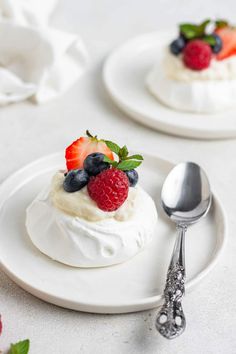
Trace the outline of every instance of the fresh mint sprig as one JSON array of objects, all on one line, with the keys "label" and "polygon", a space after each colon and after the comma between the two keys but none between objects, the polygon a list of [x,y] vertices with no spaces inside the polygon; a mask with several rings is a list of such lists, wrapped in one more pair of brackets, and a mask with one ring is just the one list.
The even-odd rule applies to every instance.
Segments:
[{"label": "fresh mint sprig", "polygon": [[142,155],[136,154],[134,155],[128,156],[127,155],[126,160],[143,160],[143,159]]},{"label": "fresh mint sprig", "polygon": [[108,162],[110,164],[114,167],[121,170],[126,171],[131,170],[136,168],[142,163],[143,159],[142,155],[137,154],[129,156],[129,152],[126,145],[122,147],[111,141],[105,140],[104,141],[110,150],[115,153],[118,157],[118,161],[114,161],[110,159],[106,156],[104,156],[104,162]]},{"label": "fresh mint sprig", "polygon": [[207,19],[198,25],[190,23],[184,23],[179,25],[180,34],[187,40],[197,39],[200,38],[207,42],[211,46],[215,45],[215,39],[213,35],[207,33],[206,29],[209,24],[212,23],[215,28],[216,29],[223,28],[229,26],[229,22],[223,19],[218,19],[214,21]]},{"label": "fresh mint sprig", "polygon": [[207,43],[211,46],[212,46],[212,47],[216,45],[216,37],[212,35],[206,35],[202,38],[203,40],[203,41]]},{"label": "fresh mint sprig", "polygon": [[118,162],[117,168],[121,170],[126,171],[131,170],[137,168],[142,162],[140,161],[128,160],[124,160],[119,163]]},{"label": "fresh mint sprig", "polygon": [[211,21],[212,20],[208,19],[204,21],[199,25],[188,23],[180,24],[179,29],[180,29],[180,33],[188,40],[196,39],[197,38],[201,38],[205,35],[205,31],[207,26]]},{"label": "fresh mint sprig", "polygon": [[30,346],[30,342],[29,339],[25,339],[27,340],[20,341],[14,344],[11,344],[11,345],[10,349],[9,354],[28,354]]},{"label": "fresh mint sprig", "polygon": [[219,20],[211,21],[209,18],[198,25],[190,23],[184,23],[179,25],[180,34],[187,40],[200,39],[201,39],[207,43],[213,48],[216,44],[216,38],[214,34],[214,30],[212,34],[208,34],[206,30],[208,25],[211,23],[215,29],[218,29],[223,28],[229,26],[229,24],[226,20],[222,19],[217,19]]},{"label": "fresh mint sprig", "polygon": [[116,154],[119,155],[120,149],[121,149],[117,144],[112,142],[112,141],[105,140],[105,142],[109,149]]}]

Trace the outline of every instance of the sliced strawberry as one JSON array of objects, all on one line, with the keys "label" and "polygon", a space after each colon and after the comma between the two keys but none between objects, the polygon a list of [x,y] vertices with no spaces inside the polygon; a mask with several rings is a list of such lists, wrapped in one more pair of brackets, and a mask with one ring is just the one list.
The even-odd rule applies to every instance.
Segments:
[{"label": "sliced strawberry", "polygon": [[81,137],[75,141],[69,146],[66,149],[65,153],[66,163],[68,171],[70,170],[82,168],[83,167],[83,163],[86,157],[90,154],[95,152],[99,152],[102,153],[112,160],[114,160],[113,154],[112,152],[107,146],[104,141],[96,139],[98,138],[96,137],[89,136],[87,137]]},{"label": "sliced strawberry", "polygon": [[222,50],[217,54],[216,59],[218,60],[222,60],[227,58],[233,55],[236,55],[236,29],[228,27],[224,27],[224,28],[217,29],[216,32],[220,37],[222,41]]}]

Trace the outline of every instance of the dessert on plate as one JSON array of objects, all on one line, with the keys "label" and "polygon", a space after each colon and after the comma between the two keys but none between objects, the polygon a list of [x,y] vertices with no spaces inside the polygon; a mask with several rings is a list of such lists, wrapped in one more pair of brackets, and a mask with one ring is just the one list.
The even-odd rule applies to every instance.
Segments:
[{"label": "dessert on plate", "polygon": [[213,113],[236,107],[236,28],[232,26],[225,20],[218,20],[216,21],[206,20],[199,25],[187,23],[179,25],[179,35],[164,51],[164,56],[161,64],[157,63],[148,74],[146,82],[149,91],[160,101],[170,107],[179,110],[200,113]]},{"label": "dessert on plate", "polygon": [[157,211],[153,200],[138,184],[138,173],[135,169],[142,163],[143,157],[137,154],[130,156],[126,146],[120,147],[111,141],[99,140],[87,131],[87,136],[79,138],[66,148],[65,154],[67,171],[57,171],[53,177],[51,182],[35,199],[27,209],[26,216],[26,227],[30,238],[34,245],[43,253],[53,259],[68,265],[78,267],[101,267],[124,262],[142,250],[151,241],[157,220]]}]

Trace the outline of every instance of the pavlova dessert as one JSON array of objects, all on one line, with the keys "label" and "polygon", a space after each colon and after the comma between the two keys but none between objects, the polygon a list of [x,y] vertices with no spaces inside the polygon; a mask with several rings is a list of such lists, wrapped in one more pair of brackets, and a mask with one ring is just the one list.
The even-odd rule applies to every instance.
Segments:
[{"label": "pavlova dessert", "polygon": [[235,107],[236,105],[236,28],[230,25],[227,21],[221,20],[216,21],[206,20],[199,25],[191,24],[181,24],[179,27],[179,34],[178,38],[174,40],[164,52],[164,56],[161,66],[158,62],[147,76],[147,86],[150,91],[158,100],[172,108],[179,110],[201,113],[212,113]]},{"label": "pavlova dessert", "polygon": [[26,224],[29,236],[33,243],[39,250],[53,259],[68,265],[78,267],[98,267],[112,265],[126,261],[142,250],[151,241],[157,220],[157,213],[155,205],[151,198],[138,184],[138,173],[136,169],[141,163],[143,159],[141,155],[134,155],[130,156],[126,146],[120,147],[111,141],[99,140],[87,131],[87,137],[81,137],[75,141],[67,148],[65,152],[67,171],[56,171],[49,186],[41,192],[27,209]]}]

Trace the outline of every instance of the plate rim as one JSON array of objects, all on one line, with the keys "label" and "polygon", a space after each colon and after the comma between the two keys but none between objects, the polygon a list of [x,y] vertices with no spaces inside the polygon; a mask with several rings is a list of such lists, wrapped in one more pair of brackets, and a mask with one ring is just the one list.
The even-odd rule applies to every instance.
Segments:
[{"label": "plate rim", "polygon": [[[162,132],[175,136],[179,136],[201,140],[210,140],[231,139],[236,137],[236,129],[218,128],[219,129],[201,128],[193,128],[186,126],[176,124],[173,120],[173,123],[156,120],[147,114],[143,114],[130,107],[117,96],[116,91],[113,87],[112,81],[110,77],[111,68],[114,58],[128,46],[136,42],[149,38],[162,35],[167,36],[175,32],[172,30],[162,30],[154,31],[141,34],[130,38],[114,48],[111,51],[105,59],[102,70],[102,78],[105,89],[107,93],[119,109],[125,113],[131,118],[143,125],[150,127]],[[171,114],[175,115],[175,110],[170,108]],[[189,113],[189,114],[193,114],[197,117],[201,114],[195,113]],[[183,114],[188,114],[188,112],[183,112]]]},{"label": "plate rim", "polygon": [[[50,293],[24,281],[10,270],[4,263],[0,256],[0,269],[12,280],[19,286],[31,294],[42,300],[64,308],[85,312],[106,314],[105,313],[113,314],[137,312],[154,308],[160,305],[163,296],[159,295],[151,296],[130,301],[121,302],[118,304],[111,303],[95,302],[91,303],[73,300]],[[193,289],[215,266],[224,248],[227,239],[228,227],[227,219],[225,210],[217,195],[212,191],[214,205],[220,213],[222,217],[221,224],[222,231],[217,239],[216,245],[212,255],[204,269],[197,274],[194,278],[189,281],[186,281],[186,291],[187,293]],[[48,154],[25,165],[13,173],[0,184],[0,196],[4,193],[5,189],[9,188],[8,184],[20,175],[33,166],[46,161],[56,159],[60,160],[62,155],[60,151],[52,154]],[[162,163],[170,168],[176,165],[174,162],[165,159],[153,154],[142,151],[143,155],[150,158],[154,158],[160,163]],[[14,192],[28,181],[34,178],[34,176],[39,174],[31,174],[31,178],[26,179],[25,183],[21,184],[6,197],[2,199],[0,197],[0,214],[4,205]],[[42,171],[45,173],[46,169]]]}]

